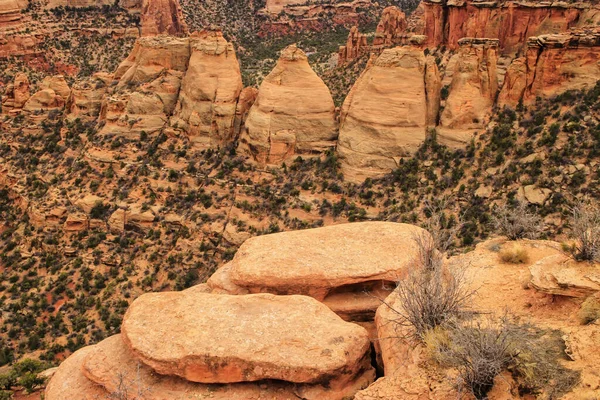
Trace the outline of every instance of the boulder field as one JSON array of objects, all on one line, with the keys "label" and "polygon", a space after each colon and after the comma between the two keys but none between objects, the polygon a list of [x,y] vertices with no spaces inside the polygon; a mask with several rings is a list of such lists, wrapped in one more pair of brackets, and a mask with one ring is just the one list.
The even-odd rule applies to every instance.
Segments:
[{"label": "boulder field", "polygon": [[[284,400],[301,398],[311,400],[474,399],[470,394],[457,390],[455,373],[432,362],[425,347],[412,339],[406,326],[398,324],[399,295],[395,291],[369,293],[370,296],[382,295],[375,315],[372,336],[383,376],[375,381],[369,334],[360,324],[346,321],[334,312],[323,293],[353,286],[357,282],[401,280],[414,262],[414,234],[426,234],[418,228],[397,223],[354,223],[310,230],[267,235],[248,240],[230,264],[221,268],[208,282],[180,292],[148,293],[136,298],[125,315],[120,333],[76,352],[61,365],[46,387],[46,400],[95,399],[129,393],[151,400],[202,398],[240,400],[278,399]],[[581,325],[576,315],[583,299],[600,292],[595,275],[596,266],[566,260],[557,242],[527,240],[512,242],[499,237],[480,244],[473,251],[446,259],[446,268],[463,270],[469,287],[478,289],[471,307],[484,313],[497,313],[499,303],[522,321],[547,330],[560,329],[569,361],[564,362],[566,367],[582,371],[581,380],[565,398],[576,399],[597,396],[600,391],[600,377],[597,372],[599,324]],[[522,399],[516,383],[508,371],[498,377],[488,398],[492,400]],[[527,254],[527,261],[517,265],[502,261],[501,251],[518,248]],[[248,284],[244,293],[224,294],[227,289],[214,283],[223,280],[223,270],[230,281]],[[362,307],[361,297],[344,296],[343,300],[351,309],[355,303]],[[543,279],[550,274],[557,278],[552,290],[553,279]],[[360,283],[361,291],[368,292],[369,288]]]}]

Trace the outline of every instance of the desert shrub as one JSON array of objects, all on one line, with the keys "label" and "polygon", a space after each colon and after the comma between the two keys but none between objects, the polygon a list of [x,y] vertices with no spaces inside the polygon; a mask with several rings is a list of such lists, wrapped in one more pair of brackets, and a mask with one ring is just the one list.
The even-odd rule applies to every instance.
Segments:
[{"label": "desert shrub", "polygon": [[506,370],[511,372],[519,384],[521,391],[541,395],[540,397],[550,399],[557,398],[570,390],[578,381],[579,373],[563,367],[560,362],[564,354],[564,345],[559,331],[545,332],[530,326],[516,324],[511,316],[505,315],[498,319],[491,318],[465,321],[456,321],[443,327],[439,327],[423,335],[426,347],[433,359],[441,364],[458,370],[461,387],[470,390],[477,399],[484,399],[493,385],[495,377]]},{"label": "desert shrub", "polygon": [[420,269],[412,273],[405,279],[400,281],[396,290],[399,300],[400,307],[394,310],[398,316],[397,323],[412,328],[414,336],[422,339],[424,333],[460,316],[467,308],[474,292],[467,287],[464,270],[457,269],[445,271],[440,268],[433,270]]},{"label": "desert shrub", "polygon": [[600,299],[596,296],[589,296],[583,303],[580,309],[579,313],[579,317],[581,324],[586,325],[594,322],[600,318]]},{"label": "desert shrub", "polygon": [[600,261],[600,209],[595,205],[581,202],[572,207],[571,227],[573,236],[576,241],[571,250],[575,258],[579,261]]},{"label": "desert shrub", "polygon": [[516,264],[520,264],[525,263],[529,261],[529,255],[526,249],[520,246],[516,245],[517,246],[507,247],[503,248],[499,253],[499,256],[502,262],[507,263]]},{"label": "desert shrub", "polygon": [[504,204],[496,208],[495,212],[492,218],[493,224],[498,233],[507,237],[511,240],[516,240],[525,238],[532,239],[538,238],[541,234],[543,229],[543,225],[541,217],[530,211],[524,202],[517,202],[514,208]]}]

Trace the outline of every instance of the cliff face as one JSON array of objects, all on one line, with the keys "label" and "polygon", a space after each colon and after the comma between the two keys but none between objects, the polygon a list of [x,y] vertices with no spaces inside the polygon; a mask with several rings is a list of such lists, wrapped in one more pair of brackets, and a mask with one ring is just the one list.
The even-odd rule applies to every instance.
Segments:
[{"label": "cliff face", "polygon": [[581,89],[593,87],[600,78],[600,29],[593,29],[554,35],[545,35],[530,38],[527,44],[526,56],[513,60],[507,72],[506,82],[500,94],[498,102],[500,106],[509,106],[514,108],[521,101],[525,104],[529,104],[535,101],[536,97],[548,98],[570,89]]},{"label": "cliff face", "polygon": [[424,33],[428,38],[428,45],[432,47],[444,45],[452,49],[457,49],[461,38],[467,37],[499,39],[499,47],[502,53],[513,53],[519,50],[529,37],[544,34],[563,32],[579,24],[589,24],[598,18],[596,6],[584,2],[570,4],[558,2],[523,2],[499,0],[486,1],[476,0],[424,0],[422,4],[423,8],[423,25]]},{"label": "cliff face", "polygon": [[359,182],[368,177],[375,177],[383,175],[396,167],[398,159],[409,155],[416,151],[425,139],[427,126],[435,126],[439,105],[439,97],[433,94],[440,91],[437,67],[432,57],[425,57],[423,50],[416,47],[397,47],[385,50],[365,71],[353,87],[345,102],[342,110],[338,148],[342,163],[342,169],[347,180]]},{"label": "cliff face", "polygon": [[184,20],[182,10],[178,0],[144,0],[142,10],[141,22],[142,28],[142,36],[150,36],[162,34],[166,34],[176,36],[182,36],[188,33],[187,25]]},{"label": "cliff face", "polygon": [[467,38],[459,40],[458,58],[450,87],[449,95],[440,118],[440,139],[447,145],[467,143],[475,130],[484,128],[487,124],[495,102],[498,89],[497,62],[497,52],[498,40],[492,39],[474,39]]},{"label": "cliff face", "polygon": [[279,164],[297,154],[305,154],[318,153],[335,146],[336,133],[335,106],[329,89],[311,68],[306,55],[294,45],[283,50],[276,66],[261,84],[256,101],[252,107],[240,138],[240,148],[261,164]]}]

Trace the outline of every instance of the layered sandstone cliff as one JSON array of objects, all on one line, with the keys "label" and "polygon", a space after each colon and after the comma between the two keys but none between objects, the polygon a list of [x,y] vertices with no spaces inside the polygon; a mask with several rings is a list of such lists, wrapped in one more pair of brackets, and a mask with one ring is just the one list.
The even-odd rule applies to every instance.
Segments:
[{"label": "layered sandstone cliff", "polygon": [[330,91],[309,65],[307,57],[303,51],[292,45],[283,50],[276,66],[260,86],[257,98],[249,113],[244,130],[240,137],[240,149],[261,164],[279,164],[296,155],[308,155],[321,152],[335,146],[336,133],[335,107]]},{"label": "layered sandstone cliff", "polygon": [[142,8],[141,22],[142,30],[142,36],[152,36],[162,34],[166,34],[174,36],[184,36],[188,31],[187,26],[184,19],[182,10],[178,0],[144,0]]},{"label": "layered sandstone cliff", "polygon": [[508,68],[505,83],[500,93],[498,101],[499,106],[505,106],[516,107],[519,102],[526,104],[534,102],[537,97],[547,98],[561,93],[567,90],[575,90],[593,87],[600,78],[600,29],[590,29],[555,35],[545,35],[530,38],[527,44],[528,48],[525,56],[515,59]]},{"label": "layered sandstone cliff", "polygon": [[485,39],[463,38],[459,42],[458,56],[447,100],[443,111],[440,117],[440,126],[438,130],[438,137],[443,144],[464,146],[470,139],[474,131],[484,128],[489,121],[498,91],[497,56],[498,39]]},{"label": "layered sandstone cliff", "polygon": [[588,2],[569,3],[556,1],[541,2],[525,1],[497,0],[486,1],[480,0],[424,0],[422,4],[423,12],[421,25],[424,33],[428,38],[428,44],[433,47],[444,45],[452,49],[457,49],[459,45],[459,40],[465,37],[486,38],[494,38],[499,40],[499,48],[503,54],[514,53],[523,47],[529,37],[543,34],[564,32],[573,27],[584,24],[595,25],[600,17],[598,6]]},{"label": "layered sandstone cliff", "polygon": [[341,116],[338,152],[341,158],[343,172],[346,179],[357,182],[369,177],[381,176],[397,167],[398,160],[415,152],[425,139],[427,128],[435,126],[439,107],[440,80],[438,70],[433,58],[425,56],[421,48],[407,46],[385,50],[363,73],[353,87],[344,103]]},{"label": "layered sandstone cliff", "polygon": [[238,61],[232,44],[227,42],[220,31],[204,31],[192,36],[190,40],[191,54],[189,64],[182,82],[175,114],[170,123],[184,131],[194,143],[205,146],[217,146],[232,142],[236,137],[235,127],[236,107],[243,85]]}]

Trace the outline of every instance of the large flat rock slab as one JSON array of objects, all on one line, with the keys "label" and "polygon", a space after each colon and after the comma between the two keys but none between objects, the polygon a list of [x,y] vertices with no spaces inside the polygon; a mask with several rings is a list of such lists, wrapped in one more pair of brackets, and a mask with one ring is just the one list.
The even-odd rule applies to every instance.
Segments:
[{"label": "large flat rock slab", "polygon": [[[426,234],[424,230],[413,225],[384,222],[366,222],[339,225],[315,229],[280,233],[250,238],[241,246],[236,255],[225,271],[218,274],[208,282],[212,287],[222,289],[220,282],[227,281],[230,289],[232,285],[251,293],[267,292],[277,294],[299,294],[308,295],[322,301],[334,290],[339,297],[340,292],[360,292],[365,290],[359,284],[379,282],[396,282],[413,266],[417,253],[414,238],[416,234]],[[226,279],[222,277],[224,273],[228,275]]]},{"label": "large flat rock slab", "polygon": [[595,293],[600,291],[600,266],[593,264],[581,262],[575,262],[571,257],[561,254],[546,257],[540,260],[528,268],[531,274],[530,285],[537,290],[548,294],[580,298],[585,298]]},{"label": "large flat rock slab", "polygon": [[90,346],[79,350],[73,354],[62,363],[46,387],[44,399],[49,400],[94,400],[111,398],[106,390],[101,386],[87,379],[83,373],[82,366],[87,356],[94,351],[95,346]]},{"label": "large flat rock slab", "polygon": [[144,400],[183,400],[196,399],[229,400],[296,400],[301,397],[311,400],[342,400],[350,397],[373,381],[374,377],[373,371],[367,371],[355,381],[340,388],[326,387],[318,385],[295,384],[278,381],[268,381],[221,384],[209,384],[190,382],[179,377],[160,375],[137,359],[124,342],[121,335],[115,335],[97,344],[94,348],[86,357],[83,366],[83,372],[89,380],[103,387],[110,393],[123,392],[124,388],[129,393],[139,393]]},{"label": "large flat rock slab", "polygon": [[307,296],[276,296],[269,294],[260,294],[236,296],[204,293],[190,290],[181,292],[153,293],[142,295],[132,303],[124,318],[122,329],[123,338],[136,357],[160,374],[181,376],[189,381],[207,383],[222,383],[243,382],[273,379],[297,383],[323,383],[332,380],[352,380],[369,363],[369,339],[365,328],[344,321],[323,304]]}]

